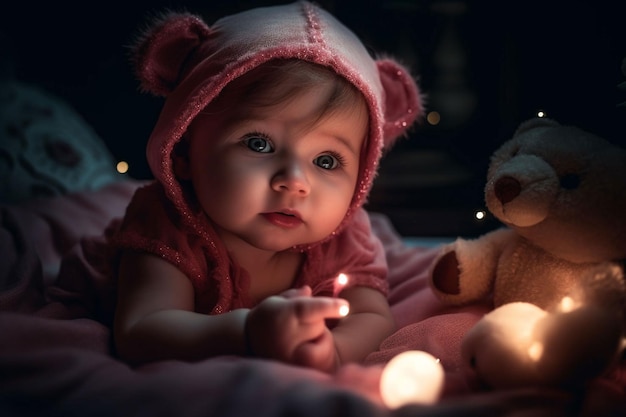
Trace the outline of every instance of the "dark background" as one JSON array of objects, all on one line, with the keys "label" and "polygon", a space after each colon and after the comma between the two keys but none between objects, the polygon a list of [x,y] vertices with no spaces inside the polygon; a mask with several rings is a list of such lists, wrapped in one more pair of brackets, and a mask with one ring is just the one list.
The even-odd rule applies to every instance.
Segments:
[{"label": "dark background", "polygon": [[[623,1],[535,1],[497,1],[321,0],[317,3],[330,11],[361,37],[370,50],[389,53],[412,68],[428,101],[428,110],[440,112],[441,122],[435,126],[424,121],[385,158],[368,207],[386,213],[403,235],[476,235],[498,225],[492,218],[478,222],[472,215],[483,207],[482,189],[489,156],[496,147],[510,137],[518,124],[542,111],[563,124],[574,124],[624,146],[626,142],[626,110],[617,105],[626,100],[626,94],[616,87],[626,79],[620,68],[626,53],[626,16]],[[69,101],[105,140],[116,159],[130,162],[130,177],[151,178],[144,156],[145,143],[158,114],[162,99],[140,94],[127,57],[127,47],[149,16],[157,15],[165,9],[185,10],[202,14],[209,23],[224,15],[251,7],[282,3],[286,1],[192,1],[180,2],[156,0],[121,3],[109,2],[13,2],[4,6],[0,18],[1,76],[34,83]]]}]

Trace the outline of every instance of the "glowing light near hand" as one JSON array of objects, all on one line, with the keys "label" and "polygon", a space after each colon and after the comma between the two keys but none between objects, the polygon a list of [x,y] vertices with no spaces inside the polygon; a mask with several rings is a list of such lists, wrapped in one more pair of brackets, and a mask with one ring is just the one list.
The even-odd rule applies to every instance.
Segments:
[{"label": "glowing light near hand", "polygon": [[337,278],[337,283],[342,286],[345,286],[348,282],[348,278],[346,274],[340,273]]},{"label": "glowing light near hand", "polygon": [[340,316],[344,317],[348,315],[349,313],[349,307],[348,305],[344,305],[339,308],[339,312]]},{"label": "glowing light near hand", "polygon": [[486,212],[481,210],[475,212],[475,218],[478,220],[483,220],[486,216]]},{"label": "glowing light near hand", "polygon": [[349,279],[347,275],[343,273],[339,273],[334,282],[333,295],[335,297],[339,296],[338,295],[348,283]]},{"label": "glowing light near hand", "polygon": [[439,399],[444,383],[444,370],[438,359],[423,351],[408,351],[400,354],[391,359],[382,372],[380,383],[380,391],[384,404],[390,408],[397,408],[410,404],[433,404]]}]

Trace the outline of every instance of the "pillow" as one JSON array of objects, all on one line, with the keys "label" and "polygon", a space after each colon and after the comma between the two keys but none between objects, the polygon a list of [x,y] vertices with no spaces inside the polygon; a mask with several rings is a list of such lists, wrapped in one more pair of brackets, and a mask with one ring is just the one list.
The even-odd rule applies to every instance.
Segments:
[{"label": "pillow", "polygon": [[12,80],[0,82],[0,203],[14,203],[37,197],[54,196],[84,190],[94,190],[123,177],[116,171],[114,158],[102,140],[82,117],[63,100],[33,86]]}]

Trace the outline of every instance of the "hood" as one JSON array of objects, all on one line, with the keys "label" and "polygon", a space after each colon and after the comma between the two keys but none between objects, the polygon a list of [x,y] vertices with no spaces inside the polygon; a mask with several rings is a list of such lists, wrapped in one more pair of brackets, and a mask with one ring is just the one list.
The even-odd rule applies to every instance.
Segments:
[{"label": "hood", "polygon": [[135,44],[132,57],[142,90],[167,98],[147,144],[147,160],[154,176],[164,187],[166,194],[185,220],[191,218],[191,212],[173,170],[172,151],[196,115],[213,100],[228,83],[269,60],[297,58],[330,68],[353,84],[364,96],[369,112],[370,130],[361,158],[359,177],[350,208],[340,228],[344,225],[355,210],[364,204],[374,179],[383,150],[404,133],[423,112],[422,100],[417,85],[408,70],[391,58],[376,59],[371,56],[357,37],[329,13],[307,1],[253,9],[222,18],[212,25],[207,25],[201,17],[186,13],[168,13],[154,22]]}]

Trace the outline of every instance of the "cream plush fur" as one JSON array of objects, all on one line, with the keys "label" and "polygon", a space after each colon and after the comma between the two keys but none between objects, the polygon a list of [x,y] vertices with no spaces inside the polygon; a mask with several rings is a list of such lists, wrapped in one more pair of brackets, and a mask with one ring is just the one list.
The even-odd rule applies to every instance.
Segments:
[{"label": "cream plush fur", "polygon": [[591,133],[547,119],[532,119],[521,124],[513,137],[492,154],[485,189],[485,200],[490,212],[507,226],[471,240],[459,239],[443,247],[430,272],[432,289],[442,301],[452,304],[463,304],[492,297],[495,309],[466,334],[462,347],[463,358],[486,385],[497,388],[537,385],[560,386],[578,385],[605,372],[618,357],[623,344],[626,290],[624,279],[624,261],[626,257],[626,151]]}]

